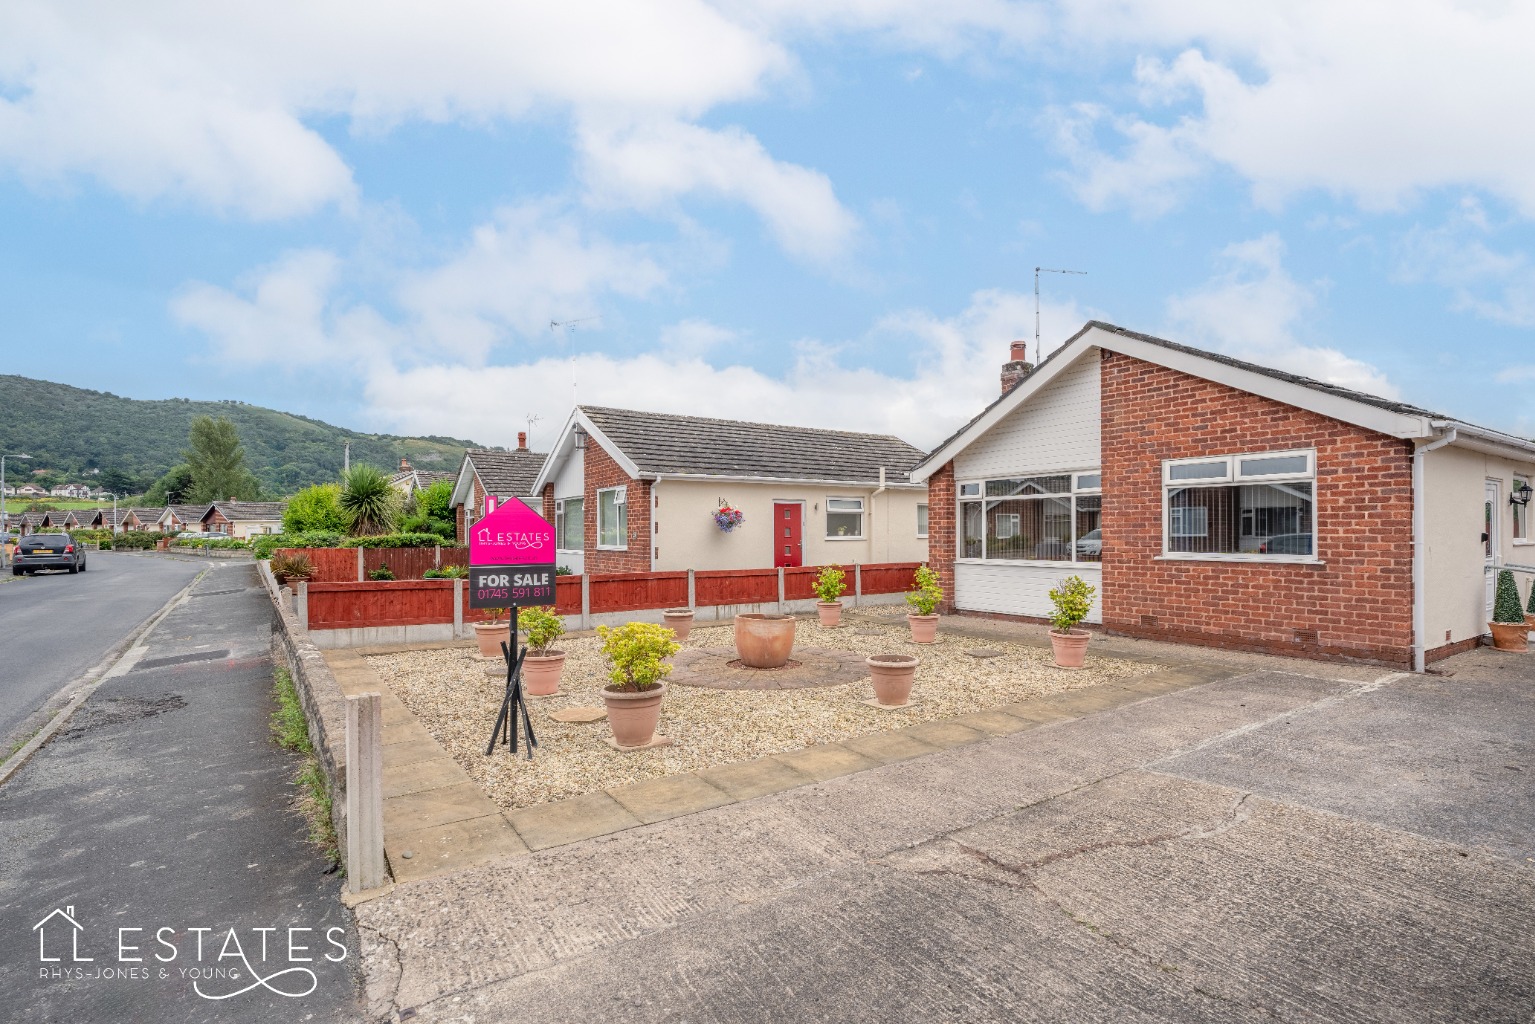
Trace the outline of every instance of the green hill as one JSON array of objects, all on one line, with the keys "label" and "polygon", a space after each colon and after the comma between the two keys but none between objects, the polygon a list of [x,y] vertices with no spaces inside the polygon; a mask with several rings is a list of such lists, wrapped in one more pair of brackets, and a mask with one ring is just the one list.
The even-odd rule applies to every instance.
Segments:
[{"label": "green hill", "polygon": [[120,470],[147,482],[180,463],[192,419],[200,414],[228,418],[237,426],[246,454],[246,463],[268,491],[278,495],[337,478],[342,466],[344,441],[351,440],[351,459],[391,470],[406,456],[420,470],[457,471],[465,448],[478,446],[471,441],[444,437],[408,437],[358,433],[305,417],[233,401],[139,400],[17,376],[0,375],[0,452],[30,454],[31,462],[7,462],[8,482],[19,483],[31,469],[53,469],[72,480],[92,470]]}]

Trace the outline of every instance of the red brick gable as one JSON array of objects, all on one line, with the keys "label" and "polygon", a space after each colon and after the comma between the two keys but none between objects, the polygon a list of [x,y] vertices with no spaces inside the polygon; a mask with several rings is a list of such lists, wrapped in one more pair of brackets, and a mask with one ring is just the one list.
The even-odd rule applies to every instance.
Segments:
[{"label": "red brick gable", "polygon": [[[584,478],[583,511],[585,546],[584,561],[586,573],[648,572],[652,569],[651,548],[651,483],[630,477],[596,439],[589,436],[584,449]],[[628,545],[626,550],[599,550],[597,543],[597,490],[621,485],[628,487],[626,504]]]},{"label": "red brick gable", "polygon": [[[1103,616],[1106,629],[1126,634],[1306,656],[1339,655],[1410,666],[1412,640],[1412,443],[1107,350],[1101,361],[1103,506]],[[1298,448],[1317,449],[1316,514],[1318,565],[1230,561],[1162,561],[1162,460]]]}]

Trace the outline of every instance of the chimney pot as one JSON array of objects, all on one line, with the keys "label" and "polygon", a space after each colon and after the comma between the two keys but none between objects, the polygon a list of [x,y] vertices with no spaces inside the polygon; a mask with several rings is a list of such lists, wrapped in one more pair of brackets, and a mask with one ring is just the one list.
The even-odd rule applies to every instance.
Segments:
[{"label": "chimney pot", "polygon": [[1016,340],[1011,343],[1010,350],[1010,361],[1020,362],[1027,361],[1028,343],[1027,341]]},{"label": "chimney pot", "polygon": [[526,450],[527,446],[527,433],[524,431],[519,431],[517,436],[518,438],[518,450]]}]

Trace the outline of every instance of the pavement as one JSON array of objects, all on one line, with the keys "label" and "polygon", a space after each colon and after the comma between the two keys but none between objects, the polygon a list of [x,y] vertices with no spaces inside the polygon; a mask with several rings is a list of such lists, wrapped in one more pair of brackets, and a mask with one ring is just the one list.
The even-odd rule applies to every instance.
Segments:
[{"label": "pavement", "polygon": [[414,1021],[1176,1021],[1531,1021],[1535,1009],[1535,657],[1472,651],[1421,677],[1321,663],[1299,666],[1249,657],[1220,679],[768,794],[403,884],[358,906],[370,1017]]},{"label": "pavement", "polygon": [[41,721],[32,717],[67,684],[83,675],[116,648],[205,567],[206,563],[174,558],[99,551],[87,554],[87,570],[84,574],[48,573],[14,578],[6,568],[0,592],[0,738],[0,759],[11,749],[17,739],[34,731]]},{"label": "pavement", "polygon": [[[357,939],[349,913],[338,899],[342,880],[307,839],[306,823],[291,808],[297,759],[271,742],[270,604],[251,564],[198,564],[209,572],[133,649],[67,722],[0,790],[0,1021],[168,1022],[191,1021],[357,1020]],[[88,576],[34,581],[6,589],[0,600],[55,583],[89,582],[101,566],[95,553]],[[95,633],[95,604],[75,618],[78,633]],[[135,559],[131,580],[149,579],[157,558]],[[131,602],[141,618],[155,607],[130,586]]]}]

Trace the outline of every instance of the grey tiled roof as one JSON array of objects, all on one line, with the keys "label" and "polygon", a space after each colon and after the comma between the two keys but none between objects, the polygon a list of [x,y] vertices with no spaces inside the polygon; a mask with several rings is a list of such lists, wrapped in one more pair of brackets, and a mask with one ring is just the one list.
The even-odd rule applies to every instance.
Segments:
[{"label": "grey tiled roof", "polygon": [[908,482],[911,469],[922,459],[923,451],[893,436],[584,406],[581,411],[639,468],[641,475],[660,474],[749,477],[877,483],[881,466],[886,470],[888,483]]},{"label": "grey tiled roof", "polygon": [[239,521],[264,521],[281,520],[287,503],[277,502],[236,502],[214,502],[211,507],[217,508],[224,517],[232,522]]},{"label": "grey tiled roof", "polygon": [[[486,490],[499,498],[531,496],[535,481],[546,458],[546,454],[534,452],[528,449],[515,449],[510,451],[491,449],[469,449],[466,453]],[[428,486],[423,475],[422,484]]]},{"label": "grey tiled roof", "polygon": [[204,505],[173,504],[168,507],[181,523],[200,522],[209,507]]},{"label": "grey tiled roof", "polygon": [[141,522],[146,524],[156,522],[165,509],[162,508],[134,508],[129,511]]}]

